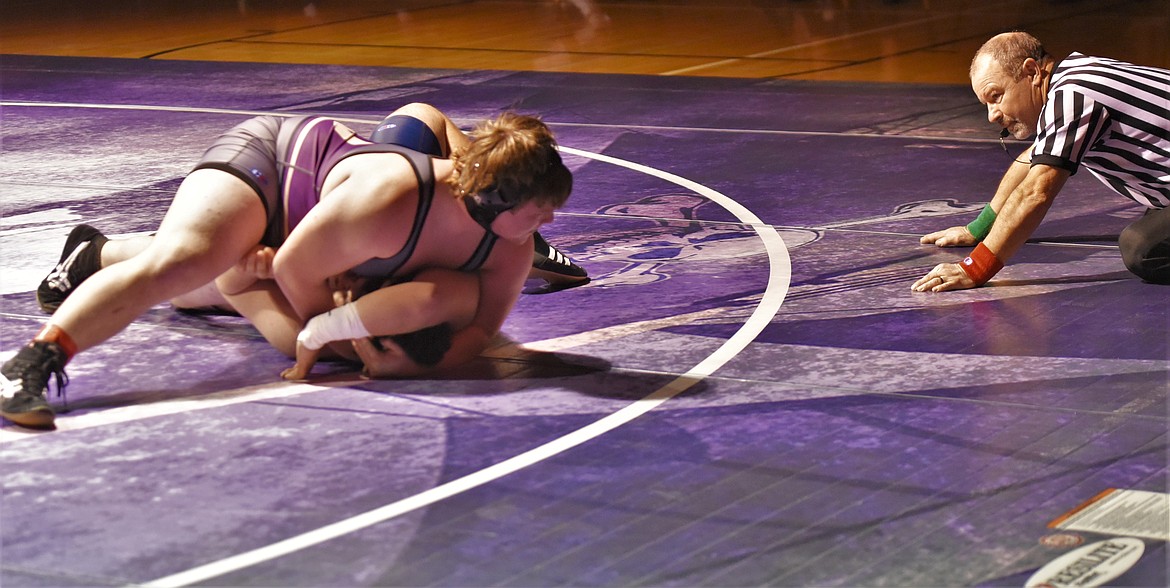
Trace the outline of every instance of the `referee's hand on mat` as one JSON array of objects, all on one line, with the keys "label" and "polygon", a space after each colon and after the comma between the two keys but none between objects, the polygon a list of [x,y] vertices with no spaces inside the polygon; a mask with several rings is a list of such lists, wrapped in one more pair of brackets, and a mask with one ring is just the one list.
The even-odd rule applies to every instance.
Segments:
[{"label": "referee's hand on mat", "polygon": [[920,240],[920,244],[933,244],[942,247],[973,246],[978,242],[966,226],[956,226],[924,235]]},{"label": "referee's hand on mat", "polygon": [[913,284],[912,290],[918,292],[939,292],[951,290],[968,289],[977,286],[976,282],[964,271],[959,263],[941,263]]}]

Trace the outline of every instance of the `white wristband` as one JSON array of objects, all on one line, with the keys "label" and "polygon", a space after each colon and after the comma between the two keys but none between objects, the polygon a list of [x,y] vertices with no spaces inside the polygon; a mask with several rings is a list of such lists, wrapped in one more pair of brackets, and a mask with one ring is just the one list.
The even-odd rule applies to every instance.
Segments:
[{"label": "white wristband", "polygon": [[355,339],[369,337],[370,334],[362,322],[354,303],[350,303],[334,308],[328,312],[314,317],[308,321],[302,331],[298,334],[297,342],[310,350],[316,350],[333,341]]}]

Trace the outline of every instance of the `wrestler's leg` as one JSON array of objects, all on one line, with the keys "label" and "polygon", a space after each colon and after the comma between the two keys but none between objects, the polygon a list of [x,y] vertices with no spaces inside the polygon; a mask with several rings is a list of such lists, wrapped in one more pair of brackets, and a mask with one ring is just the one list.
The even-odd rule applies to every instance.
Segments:
[{"label": "wrestler's leg", "polygon": [[67,237],[59,261],[40,283],[36,290],[36,300],[44,312],[52,314],[77,287],[104,266],[130,257],[145,247],[139,239],[111,240],[94,227],[84,224],[73,227]]},{"label": "wrestler's leg", "polygon": [[195,313],[204,312],[215,314],[239,314],[222,294],[213,281],[187,293],[174,297],[170,301],[171,305],[177,309]]},{"label": "wrestler's leg", "polygon": [[[212,281],[191,291],[172,298],[169,302],[178,309],[207,309],[216,311],[233,312],[231,306]],[[110,239],[101,250],[101,266],[105,267],[130,258],[144,251],[153,239],[153,234],[122,239]]]},{"label": "wrestler's leg", "polygon": [[[80,225],[71,232],[60,262],[41,283],[37,290],[37,301],[46,313],[52,314],[68,296],[87,279],[101,269],[130,258],[144,251],[153,239],[152,235],[123,238],[107,238],[96,229],[85,225]],[[172,299],[170,304],[181,309],[209,309],[227,312],[233,312],[230,306],[212,282]]]},{"label": "wrestler's leg", "polygon": [[266,221],[264,206],[253,189],[237,177],[219,170],[203,169],[193,172],[183,181],[155,236],[144,250],[130,258],[102,269],[78,287],[50,319],[49,325],[58,327],[71,336],[79,351],[97,344],[114,335],[152,306],[211,282],[218,275],[232,266],[262,238]]},{"label": "wrestler's leg", "polygon": [[[120,239],[109,239],[100,250],[100,267],[106,267],[131,258],[146,250],[154,238],[152,234]],[[213,283],[208,283],[192,291],[171,299],[171,305],[181,309],[212,308],[220,310],[230,311],[230,306]]]},{"label": "wrestler's leg", "polygon": [[119,239],[110,239],[101,250],[101,265],[103,268],[125,260],[135,256],[145,250],[150,244],[153,239],[153,235],[143,235],[141,236],[131,237]]}]

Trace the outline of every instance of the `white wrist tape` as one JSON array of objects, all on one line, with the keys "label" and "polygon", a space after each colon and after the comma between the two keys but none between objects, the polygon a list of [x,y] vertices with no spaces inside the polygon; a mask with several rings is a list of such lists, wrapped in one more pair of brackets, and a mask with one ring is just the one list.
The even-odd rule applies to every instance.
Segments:
[{"label": "white wrist tape", "polygon": [[310,350],[316,350],[333,341],[355,339],[369,337],[369,333],[360,319],[356,306],[352,302],[333,309],[326,313],[314,317],[308,321],[302,331],[298,334],[297,342]]}]

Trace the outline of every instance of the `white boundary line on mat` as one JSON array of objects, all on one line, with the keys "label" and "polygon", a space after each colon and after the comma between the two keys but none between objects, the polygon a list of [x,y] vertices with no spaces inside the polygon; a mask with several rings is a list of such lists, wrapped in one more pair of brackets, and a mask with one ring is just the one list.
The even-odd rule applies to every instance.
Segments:
[{"label": "white boundary line on mat", "polygon": [[787,249],[780,235],[739,203],[709,188],[673,174],[624,160],[561,146],[563,152],[613,164],[658,177],[699,193],[729,210],[743,223],[752,227],[761,238],[769,258],[769,281],[759,304],[740,329],[705,359],[687,372],[649,395],[585,427],[499,463],[420,493],[332,524],[259,548],[142,584],[151,587],[179,587],[201,582],[299,551],[414,511],[490,482],[545,460],[632,421],[693,386],[734,358],[768,325],[782,304],[790,283],[791,263]]},{"label": "white boundary line on mat", "polygon": [[[562,152],[620,166],[665,180],[700,194],[731,212],[739,221],[755,230],[762,242],[768,257],[768,282],[759,304],[736,332],[708,356],[688,371],[649,395],[576,431],[486,468],[398,501],[305,533],[268,545],[141,584],[153,587],[174,587],[190,585],[269,561],[394,518],[467,491],[545,460],[634,420],[695,385],[730,361],[758,336],[779,310],[789,288],[791,277],[791,262],[787,248],[778,232],[737,201],[701,184],[665,171],[613,157],[561,146]],[[127,105],[106,108],[235,114],[265,114],[219,109],[202,109]],[[304,387],[294,386],[285,390],[295,395],[309,390]],[[244,394],[222,400],[227,402],[254,395]],[[96,107],[92,105],[62,105],[58,106]]]}]

